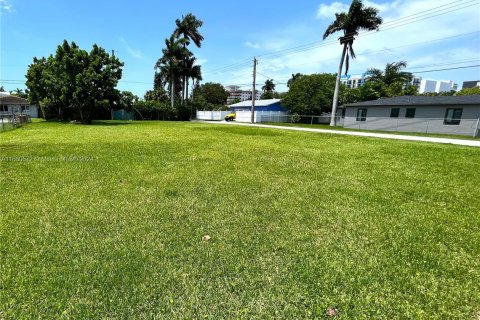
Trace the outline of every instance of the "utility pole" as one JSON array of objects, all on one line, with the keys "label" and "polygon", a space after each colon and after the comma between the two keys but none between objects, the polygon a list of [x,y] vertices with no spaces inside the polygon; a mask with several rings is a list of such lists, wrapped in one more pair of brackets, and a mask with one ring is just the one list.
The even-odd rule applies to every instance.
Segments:
[{"label": "utility pole", "polygon": [[115,57],[115,50],[112,50],[112,57]]},{"label": "utility pole", "polygon": [[255,121],[255,107],[256,89],[256,67],[258,63],[258,62],[255,56],[254,58],[253,63],[253,83],[252,98],[251,117],[251,123],[253,124]]}]

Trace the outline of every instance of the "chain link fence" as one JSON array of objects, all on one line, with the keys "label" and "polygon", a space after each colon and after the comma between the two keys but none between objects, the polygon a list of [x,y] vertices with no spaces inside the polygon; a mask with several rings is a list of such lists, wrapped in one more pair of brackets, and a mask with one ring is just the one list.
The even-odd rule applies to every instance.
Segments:
[{"label": "chain link fence", "polygon": [[0,115],[0,131],[5,131],[17,128],[27,123],[31,122],[31,116],[26,114],[9,114],[7,115]]}]

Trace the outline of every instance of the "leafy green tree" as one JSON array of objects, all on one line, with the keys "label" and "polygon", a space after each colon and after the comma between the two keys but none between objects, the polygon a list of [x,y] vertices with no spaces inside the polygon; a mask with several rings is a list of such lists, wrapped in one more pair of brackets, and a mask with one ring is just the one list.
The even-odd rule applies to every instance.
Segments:
[{"label": "leafy green tree", "polygon": [[118,101],[119,93],[116,87],[122,75],[122,63],[115,57],[110,55],[102,48],[94,44],[90,52],[80,49],[73,41],[70,45],[65,39],[63,44],[58,46],[55,55],[51,55],[47,58],[33,59],[33,63],[29,66],[26,77],[26,83],[30,93],[29,98],[32,103],[51,106],[58,110],[58,115],[66,119],[69,115],[85,123],[89,123],[96,108],[107,102],[110,107],[114,107],[116,101]]},{"label": "leafy green tree", "polygon": [[480,95],[480,87],[475,87],[473,88],[465,88],[455,93],[457,94],[454,94],[458,96],[463,95]]},{"label": "leafy green tree", "polygon": [[0,92],[6,92],[6,91],[3,86],[0,86]]},{"label": "leafy green tree", "polygon": [[226,105],[227,99],[229,97],[229,93],[221,84],[217,83],[208,82],[197,87],[196,86],[193,93],[194,95],[194,99],[198,100],[199,99],[204,99],[208,103],[215,105]]},{"label": "leafy green tree", "polygon": [[339,31],[343,31],[343,36],[339,38],[340,44],[343,45],[343,49],[336,80],[335,89],[332,105],[332,115],[330,125],[335,127],[335,115],[337,107],[340,87],[340,77],[342,72],[344,60],[346,65],[345,74],[348,74],[349,64],[349,57],[355,58],[355,54],[353,48],[353,43],[360,30],[369,30],[367,31],[377,30],[382,22],[382,18],[377,16],[378,10],[372,7],[364,7],[364,6],[361,0],[353,0],[351,4],[348,12],[336,13],[336,19],[327,28],[323,36],[323,39]]},{"label": "leafy green tree", "polygon": [[130,111],[132,110],[134,106],[139,100],[138,96],[134,95],[132,92],[128,91],[121,91],[119,94],[119,98],[118,107],[125,110]]},{"label": "leafy green tree", "polygon": [[273,81],[275,81],[272,79],[268,79],[267,81],[266,79],[264,86],[262,86],[262,91],[265,92],[273,92],[275,89],[275,85]]},{"label": "leafy green tree", "polygon": [[230,104],[235,104],[240,102],[242,101],[238,98],[236,98],[232,100]]},{"label": "leafy green tree", "polygon": [[304,75],[291,84],[290,90],[285,95],[281,103],[293,113],[296,113],[306,115],[318,115],[331,110],[332,101],[334,96],[334,92],[336,77],[334,74],[323,73],[323,74]]}]

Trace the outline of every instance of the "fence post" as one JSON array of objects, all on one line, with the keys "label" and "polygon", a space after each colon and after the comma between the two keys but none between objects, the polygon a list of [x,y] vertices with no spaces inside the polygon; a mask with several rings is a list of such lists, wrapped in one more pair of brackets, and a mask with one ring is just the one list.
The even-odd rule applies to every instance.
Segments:
[{"label": "fence post", "polygon": [[311,116],[311,125],[313,125],[313,116]]},{"label": "fence post", "polygon": [[429,123],[429,119],[427,119],[426,132],[424,133],[428,134]]}]

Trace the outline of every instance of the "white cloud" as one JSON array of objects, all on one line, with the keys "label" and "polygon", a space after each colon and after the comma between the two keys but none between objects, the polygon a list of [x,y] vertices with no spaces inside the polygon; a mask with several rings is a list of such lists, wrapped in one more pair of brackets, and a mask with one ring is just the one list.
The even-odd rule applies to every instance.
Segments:
[{"label": "white cloud", "polygon": [[258,43],[254,43],[250,41],[247,41],[243,44],[247,47],[251,48],[256,49],[260,48],[260,45]]},{"label": "white cloud", "polygon": [[4,12],[10,13],[15,11],[12,5],[6,0],[0,0],[0,14]]},{"label": "white cloud", "polygon": [[334,2],[329,5],[324,4],[324,3],[320,4],[320,5],[317,11],[317,18],[320,19],[326,18],[334,20],[333,19],[335,18],[335,13],[339,13],[347,11],[349,7],[347,4],[339,2]]},{"label": "white cloud", "polygon": [[139,59],[143,59],[144,57],[141,51],[133,49],[127,42],[123,37],[119,37],[119,40],[124,44],[125,48],[129,54],[135,58]]}]

